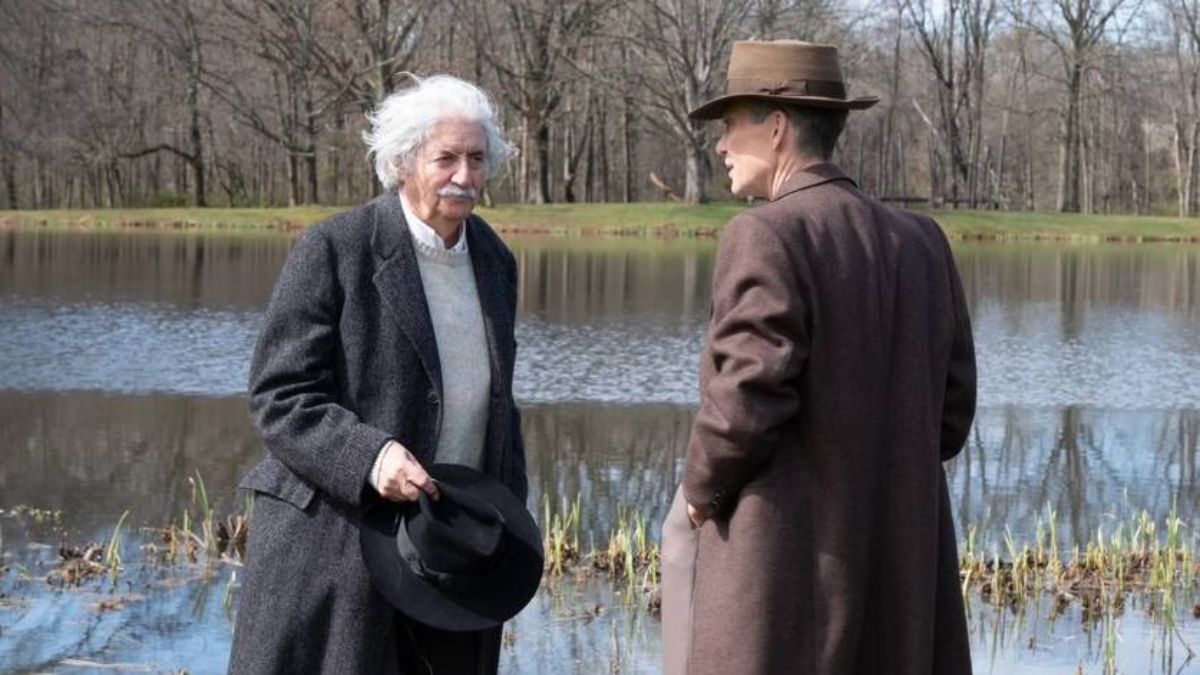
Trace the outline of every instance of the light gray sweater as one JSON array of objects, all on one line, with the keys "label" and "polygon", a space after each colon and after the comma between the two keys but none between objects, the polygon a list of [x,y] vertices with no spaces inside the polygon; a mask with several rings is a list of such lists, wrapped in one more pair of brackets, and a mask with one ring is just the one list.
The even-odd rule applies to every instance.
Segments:
[{"label": "light gray sweater", "polygon": [[442,422],[435,458],[437,463],[456,463],[482,470],[483,448],[488,419],[491,381],[491,372],[484,323],[469,252],[465,248],[455,249],[435,248],[415,236],[413,242],[437,344],[443,385]]}]

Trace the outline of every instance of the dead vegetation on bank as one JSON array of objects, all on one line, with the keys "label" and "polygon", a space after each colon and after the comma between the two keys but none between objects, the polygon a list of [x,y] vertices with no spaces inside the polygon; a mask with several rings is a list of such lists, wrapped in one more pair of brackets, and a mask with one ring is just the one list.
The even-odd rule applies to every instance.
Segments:
[{"label": "dead vegetation on bank", "polygon": [[[1143,512],[1096,531],[1087,541],[1067,548],[1061,544],[1056,513],[1050,508],[1037,520],[1032,540],[1019,541],[1008,532],[1000,543],[981,544],[978,526],[969,526],[960,548],[960,575],[964,597],[1020,613],[1028,605],[1042,603],[1050,608],[1052,620],[1077,603],[1082,623],[1111,622],[1129,609],[1131,598],[1150,619],[1172,631],[1178,618],[1190,614],[1200,621],[1197,584],[1200,579],[1196,532],[1179,518],[1175,510],[1159,523]],[[660,550],[642,513],[623,507],[608,534],[585,545],[581,542],[581,505],[578,497],[572,501],[562,500],[556,507],[544,498],[540,511],[544,539],[546,584],[601,579],[616,585],[625,604],[641,606],[653,615],[659,612]],[[165,526],[139,530],[148,540],[138,546],[141,566],[159,570],[178,566],[205,567],[210,578],[219,565],[240,566],[251,527],[251,503],[248,499],[241,512],[220,516],[213,511],[201,476],[189,477],[192,493],[188,506]],[[113,589],[130,564],[124,550],[126,513],[119,518],[106,543],[59,544],[53,568],[44,576],[48,585],[67,589],[105,578]],[[236,576],[234,572],[226,589],[226,605],[231,605]],[[0,564],[0,575],[10,566]]]}]

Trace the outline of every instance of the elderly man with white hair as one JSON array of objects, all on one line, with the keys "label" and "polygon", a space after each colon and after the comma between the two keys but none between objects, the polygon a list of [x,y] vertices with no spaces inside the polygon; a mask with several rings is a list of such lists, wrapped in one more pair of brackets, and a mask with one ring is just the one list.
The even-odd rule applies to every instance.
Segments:
[{"label": "elderly man with white hair", "polygon": [[249,407],[263,439],[265,457],[239,485],[255,494],[254,508],[229,670],[234,673],[495,673],[502,628],[465,632],[438,630],[404,617],[374,588],[360,549],[359,530],[365,513],[376,503],[417,501],[422,492],[436,499],[439,489],[426,471],[434,462],[467,465],[502,483],[523,503],[527,494],[524,451],[512,387],[517,276],[514,257],[488,225],[472,212],[484,183],[512,151],[500,134],[494,106],[482,89],[444,74],[420,80],[385,100],[371,116],[366,138],[385,194],[312,227],[295,245],[276,282],[252,361],[249,382]]}]

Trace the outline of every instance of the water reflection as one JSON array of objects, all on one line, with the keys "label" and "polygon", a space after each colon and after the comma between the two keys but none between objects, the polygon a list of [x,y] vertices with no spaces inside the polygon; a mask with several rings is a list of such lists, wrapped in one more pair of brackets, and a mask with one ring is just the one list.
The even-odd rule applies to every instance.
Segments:
[{"label": "water reflection", "polygon": [[129,396],[87,392],[23,393],[0,391],[0,446],[4,456],[0,468],[0,508],[26,505],[65,512],[66,522],[84,538],[94,538],[97,530],[112,527],[122,511],[130,510],[130,524],[159,526],[180,515],[192,496],[188,478],[200,472],[218,508],[226,512],[239,505],[232,490],[240,476],[254,464],[260,451],[242,399],[169,396]]},{"label": "water reflection", "polygon": [[1148,673],[1171,675],[1196,672],[1200,665],[1195,656],[1189,655],[1189,647],[1200,642],[1200,624],[1181,619],[1175,631],[1149,620],[1145,614],[1150,609],[1132,598],[1128,608],[1113,624],[1115,646],[1111,670],[1106,670],[1105,655],[1106,627],[1101,619],[1084,619],[1078,602],[1070,606],[1060,615],[1054,616],[1053,598],[1042,598],[1016,611],[971,597],[968,625],[971,636],[974,672],[980,675],[1063,675],[1069,673]]},{"label": "water reflection", "polygon": [[520,312],[523,318],[565,324],[606,325],[651,322],[665,324],[677,322],[690,327],[707,317],[715,243],[708,241],[687,241],[666,243],[653,241],[600,241],[598,245],[561,238],[540,239],[530,238],[513,242],[518,265],[520,284]]},{"label": "water reflection", "polygon": [[1128,523],[1130,517],[1144,511],[1161,523],[1174,507],[1186,523],[1200,518],[1200,486],[1195,472],[1200,445],[1200,411],[1193,409],[1167,410],[1122,410],[1069,407],[1058,409],[1035,409],[1006,406],[981,410],[965,451],[947,470],[959,522],[978,524],[982,538],[1000,545],[1006,529],[1024,538],[1032,537],[1038,517],[1045,521],[1050,510],[1056,514],[1060,539],[1068,545],[1088,539],[1101,526],[1110,534],[1118,522]]},{"label": "water reflection", "polygon": [[[292,240],[285,237],[128,233],[55,233],[0,230],[0,510],[23,504],[66,512],[66,533],[46,529],[30,537],[0,519],[0,563],[52,558],[59,538],[99,541],[128,508],[132,526],[157,526],[180,513],[192,496],[190,477],[200,472],[219,511],[241,508],[233,486],[261,453],[242,400],[246,365],[263,305]],[[955,249],[974,318],[981,375],[981,409],[967,450],[947,468],[958,521],[979,524],[985,540],[998,542],[1006,529],[1029,538],[1038,517],[1056,511],[1061,539],[1068,545],[1143,509],[1160,522],[1174,505],[1186,521],[1200,518],[1196,463],[1200,440],[1200,248],[1180,246],[1065,246],[959,245]],[[523,405],[533,503],[580,498],[584,544],[601,539],[624,506],[639,509],[656,527],[678,477],[696,399],[695,372],[709,300],[713,244],[523,239],[513,242],[521,272],[517,393]],[[227,577],[162,590],[149,574],[125,590],[145,598],[128,613],[95,613],[88,594],[64,593],[47,602],[0,604],[0,669],[53,669],[67,655],[93,655],[166,669],[221,670],[228,647],[228,626],[218,600]],[[546,590],[519,622],[503,663],[512,672],[653,672],[658,659],[655,626],[638,613],[615,610],[611,588],[564,585]],[[972,631],[980,672],[1060,672],[1095,663],[1096,650],[1065,616],[1061,634],[998,620],[991,608],[977,606]],[[1123,639],[1139,644],[1125,669],[1158,672],[1144,656],[1153,627],[1142,619],[1122,618]],[[23,585],[11,572],[0,575],[0,597]],[[577,614],[589,602],[609,609],[590,616]]]},{"label": "water reflection", "polygon": [[[159,526],[180,515],[192,499],[192,478],[201,475],[216,509],[226,514],[243,506],[235,490],[238,479],[261,458],[261,450],[242,398],[130,396],[82,392],[23,393],[0,391],[0,446],[5,460],[0,465],[0,509],[24,505],[63,512],[71,530],[94,540],[127,509],[133,525]],[[666,496],[675,482],[677,459],[683,451],[692,410],[677,406],[608,406],[586,404],[529,406],[522,412],[531,480],[531,503],[541,505],[543,494],[555,504],[579,497],[584,507],[582,522],[585,536],[602,536],[615,520],[618,507],[636,507],[657,522],[665,512]]]},{"label": "water reflection", "polygon": [[1011,310],[1028,303],[1053,303],[1061,308],[1060,328],[1065,339],[1077,338],[1090,309],[1117,307],[1136,309],[1164,309],[1194,319],[1200,306],[1200,248],[1184,245],[1112,245],[954,244],[955,258],[971,305],[993,299]]},{"label": "water reflection", "polygon": [[[130,510],[132,524],[157,526],[182,513],[192,496],[191,478],[200,473],[217,508],[224,512],[243,507],[234,489],[238,480],[260,457],[259,445],[241,397],[129,396],[84,392],[29,393],[0,391],[1,509],[21,504],[64,511],[72,528],[86,538],[112,526],[121,512]],[[1174,506],[1186,522],[1200,517],[1200,487],[1195,466],[1200,449],[1200,410],[1033,409],[1008,406],[982,409],[967,449],[947,470],[959,522],[980,525],[982,536],[998,543],[1007,528],[1020,537],[1032,537],[1035,520],[1050,508],[1057,512],[1061,540],[1066,544],[1087,539],[1099,527],[1145,510],[1160,523]],[[693,407],[662,404],[622,405],[562,403],[525,406],[523,420],[531,481],[531,503],[540,508],[544,496],[556,507],[564,500],[581,500],[584,543],[600,542],[617,519],[619,508],[638,508],[656,528],[679,478]]]},{"label": "water reflection", "polygon": [[182,309],[259,309],[264,305],[293,239],[286,236],[262,234],[181,233],[104,231],[99,233],[27,230],[0,230],[0,294],[14,298],[35,298],[56,303],[96,302],[101,304],[135,302],[170,305]]},{"label": "water reflection", "polygon": [[[0,387],[23,390],[90,390],[223,396],[243,392],[248,356],[268,290],[287,251],[288,238],[181,235],[49,233],[10,231],[0,234],[0,257],[8,261],[0,276]],[[956,248],[974,317],[980,366],[981,403],[986,406],[1137,408],[1200,408],[1200,323],[1197,319],[1200,249],[1193,247],[1046,246],[1042,247],[968,245]],[[514,241],[521,272],[517,396],[526,403],[582,402],[696,404],[696,362],[706,318],[713,251],[711,244],[661,245],[653,242]]]},{"label": "water reflection", "polygon": [[[106,584],[93,584],[66,592],[46,592],[41,579],[0,584],[8,595],[32,600],[21,607],[0,611],[0,624],[4,638],[0,648],[0,671],[33,673],[72,672],[181,672],[210,673],[223,672],[229,650],[231,630],[222,602],[222,585],[194,570],[179,574],[167,571],[130,569],[115,590]],[[100,609],[103,603],[112,609]]]}]

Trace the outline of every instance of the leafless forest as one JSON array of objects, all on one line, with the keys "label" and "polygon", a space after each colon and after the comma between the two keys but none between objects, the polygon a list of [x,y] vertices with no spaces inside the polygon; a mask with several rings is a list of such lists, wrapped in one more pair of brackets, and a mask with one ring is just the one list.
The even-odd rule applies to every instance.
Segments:
[{"label": "leafless forest", "polygon": [[363,201],[377,191],[361,138],[365,112],[413,73],[451,72],[483,84],[501,105],[508,135],[520,150],[488,196],[499,202],[573,202],[677,199],[695,202],[729,197],[712,148],[719,129],[687,122],[685,111],[722,90],[729,44],[736,39],[786,37],[839,44],[852,95],[876,94],[884,101],[872,110],[853,115],[836,160],[873,193],[893,199],[982,208],[1193,215],[1197,207],[1197,147],[1200,137],[1200,0],[550,0],[548,0],[0,0],[0,208],[196,205],[255,206]]}]

